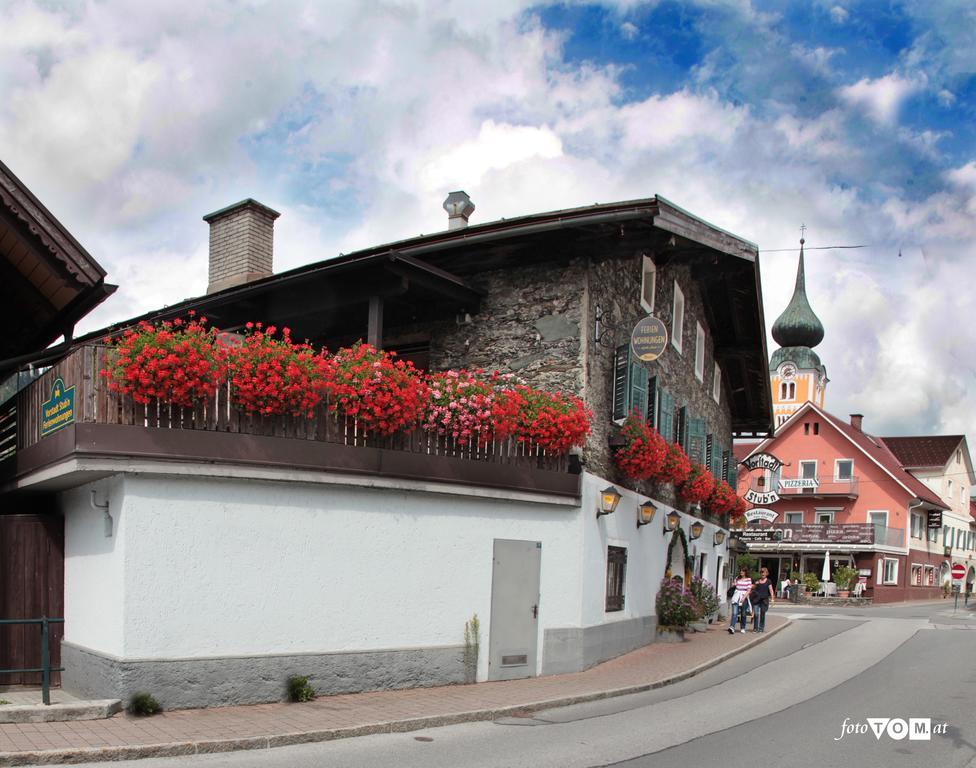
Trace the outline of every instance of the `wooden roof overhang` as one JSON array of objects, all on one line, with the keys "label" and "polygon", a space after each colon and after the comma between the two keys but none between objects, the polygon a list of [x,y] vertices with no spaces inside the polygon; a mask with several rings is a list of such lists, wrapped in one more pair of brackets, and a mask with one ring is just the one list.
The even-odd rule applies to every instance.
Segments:
[{"label": "wooden roof overhang", "polygon": [[[771,395],[757,246],[709,224],[659,197],[577,208],[496,221],[404,240],[304,266],[261,280],[176,304],[121,324],[181,316],[191,309],[209,316],[219,327],[231,330],[257,318],[291,327],[293,337],[331,343],[365,338],[371,309],[379,298],[383,304],[383,324],[390,327],[450,318],[461,313],[478,314],[482,294],[470,282],[481,274],[539,261],[568,260],[580,256],[602,260],[651,250],[660,265],[676,258],[690,265],[704,295],[716,356],[726,378],[734,433],[764,435],[772,430]],[[104,330],[87,337],[96,340],[107,334]]]},{"label": "wooden roof overhang", "polygon": [[105,284],[105,271],[15,175],[0,161],[0,321],[6,331],[0,341],[0,372],[17,368],[17,357],[42,350],[63,334],[69,340],[77,322],[112,293],[117,286]]}]

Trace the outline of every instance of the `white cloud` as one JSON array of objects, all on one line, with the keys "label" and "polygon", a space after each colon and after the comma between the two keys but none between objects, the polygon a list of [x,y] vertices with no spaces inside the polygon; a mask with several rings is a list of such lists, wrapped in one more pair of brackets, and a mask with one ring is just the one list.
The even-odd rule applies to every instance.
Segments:
[{"label": "white cloud", "polygon": [[620,33],[623,38],[629,41],[633,40],[640,34],[640,28],[631,22],[627,21],[620,25]]},{"label": "white cloud", "polygon": [[849,19],[849,12],[842,6],[836,5],[830,8],[830,16],[832,21],[837,24],[843,24]]},{"label": "white cloud", "polygon": [[906,78],[896,73],[890,73],[876,79],[864,78],[852,85],[842,87],[838,89],[838,96],[849,105],[863,111],[876,122],[883,124],[891,124],[896,121],[900,107],[906,99],[923,88],[924,84],[920,81]]}]

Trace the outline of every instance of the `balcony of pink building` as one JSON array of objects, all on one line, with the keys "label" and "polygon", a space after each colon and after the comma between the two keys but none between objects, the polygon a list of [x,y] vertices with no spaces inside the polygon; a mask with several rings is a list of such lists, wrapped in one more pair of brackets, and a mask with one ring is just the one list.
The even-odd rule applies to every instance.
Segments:
[{"label": "balcony of pink building", "polygon": [[859,479],[856,475],[845,479],[826,478],[826,479],[795,476],[781,476],[778,481],[768,482],[762,477],[753,478],[750,484],[750,490],[755,493],[764,494],[774,490],[780,498],[787,497],[791,498],[800,497],[818,498],[839,497],[854,499],[858,496]]}]

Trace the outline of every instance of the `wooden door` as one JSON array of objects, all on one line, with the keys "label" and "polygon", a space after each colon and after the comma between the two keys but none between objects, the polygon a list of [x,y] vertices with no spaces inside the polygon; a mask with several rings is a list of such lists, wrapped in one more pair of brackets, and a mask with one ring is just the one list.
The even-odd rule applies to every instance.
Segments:
[{"label": "wooden door", "polygon": [[[55,617],[64,617],[64,600],[63,596],[64,564],[63,548],[64,536],[63,518],[55,514],[15,514],[0,516],[0,619]],[[39,625],[0,626],[0,669],[36,668],[41,666],[41,633]],[[0,685],[41,685],[41,673],[0,674]],[[60,667],[61,643],[64,624],[51,624],[50,629],[51,667]],[[51,683],[60,685],[60,673],[52,673]]]}]

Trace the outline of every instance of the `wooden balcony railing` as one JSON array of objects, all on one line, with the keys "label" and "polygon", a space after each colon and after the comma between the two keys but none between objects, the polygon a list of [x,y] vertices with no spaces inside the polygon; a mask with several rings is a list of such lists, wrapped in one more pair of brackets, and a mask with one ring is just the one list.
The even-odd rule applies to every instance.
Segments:
[{"label": "wooden balcony railing", "polygon": [[312,417],[286,415],[264,416],[245,413],[230,402],[228,386],[223,387],[212,397],[188,409],[161,402],[145,405],[134,402],[131,397],[113,393],[99,372],[105,365],[109,349],[101,345],[90,345],[78,349],[57,363],[0,409],[0,460],[42,442],[42,404],[51,397],[53,384],[59,377],[67,388],[74,387],[73,423],[130,426],[153,430],[199,431],[286,438],[349,446],[360,446],[494,463],[528,465],[537,469],[566,473],[569,457],[553,455],[510,439],[495,441],[486,446],[462,445],[453,439],[436,436],[419,428],[387,437],[365,434],[355,419],[338,416],[329,412],[327,403],[320,404]]}]

